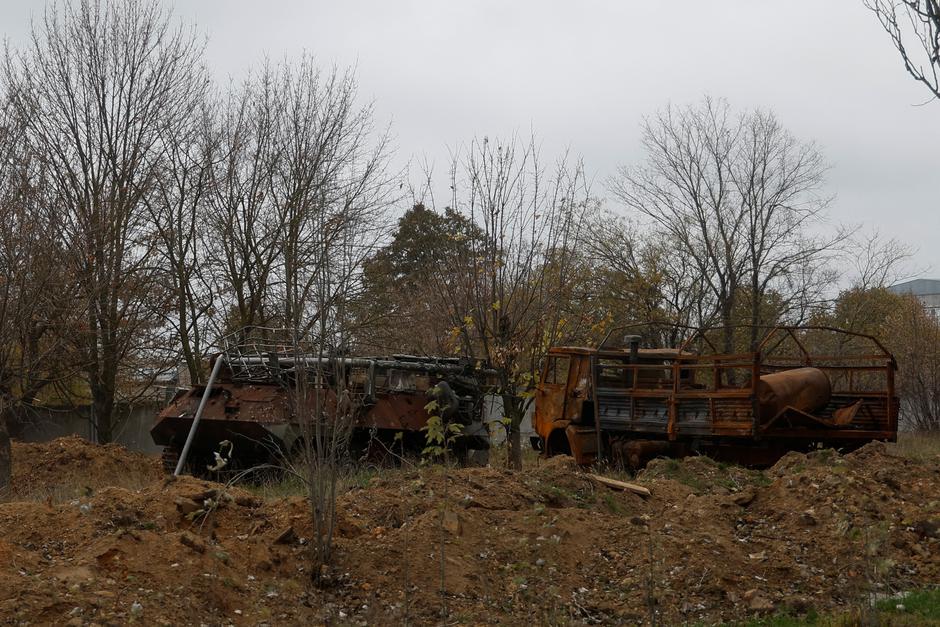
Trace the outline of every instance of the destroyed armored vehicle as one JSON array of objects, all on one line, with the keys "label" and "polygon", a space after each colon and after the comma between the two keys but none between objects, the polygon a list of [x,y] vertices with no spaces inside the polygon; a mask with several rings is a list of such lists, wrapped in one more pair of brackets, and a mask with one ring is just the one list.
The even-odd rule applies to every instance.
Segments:
[{"label": "destroyed armored vehicle", "polygon": [[[321,388],[324,411],[334,411],[337,404],[337,390],[348,407],[351,424],[348,438],[350,458],[377,460],[395,454],[421,452],[425,441],[423,429],[430,418],[425,407],[442,389],[450,400],[438,403],[447,409],[441,418],[460,424],[460,431],[450,446],[458,460],[472,457],[478,463],[485,458],[489,448],[488,432],[483,421],[483,400],[489,373],[457,359],[406,356],[317,358],[271,347],[259,351],[228,350],[214,357],[213,374],[206,383],[180,391],[158,416],[150,434],[156,444],[164,447],[163,460],[167,472],[175,472],[191,430],[193,439],[186,455],[186,468],[195,475],[219,468],[217,453],[221,455],[226,469],[245,468],[267,463],[277,463],[302,454],[309,427],[297,415],[296,379],[298,369],[303,369],[311,387]],[[198,413],[199,417],[195,431],[192,426]]]},{"label": "destroyed armored vehicle", "polygon": [[778,327],[763,330],[755,351],[729,355],[715,349],[713,341],[721,331],[705,329],[690,332],[687,340],[675,348],[644,347],[644,335],[634,334],[645,326],[611,331],[597,348],[556,347],[549,352],[536,394],[534,424],[544,455],[571,454],[583,466],[602,460],[637,469],[654,457],[698,454],[754,466],[770,465],[787,451],[831,447],[849,451],[873,440],[896,441],[899,403],[895,391],[896,360],[874,337],[826,327]]}]

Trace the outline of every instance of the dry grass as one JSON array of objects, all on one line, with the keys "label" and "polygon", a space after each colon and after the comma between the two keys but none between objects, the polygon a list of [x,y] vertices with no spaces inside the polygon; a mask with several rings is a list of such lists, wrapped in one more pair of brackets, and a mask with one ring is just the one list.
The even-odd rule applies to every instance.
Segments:
[{"label": "dry grass", "polygon": [[922,461],[930,459],[934,459],[940,456],[940,432],[903,432],[898,434],[898,439],[897,443],[889,445],[889,451],[898,455]]},{"label": "dry grass", "polygon": [[119,488],[134,491],[140,490],[154,482],[153,473],[142,473],[131,470],[106,477],[99,476],[95,473],[70,471],[63,472],[54,486],[41,481],[32,482],[28,476],[14,481],[12,501],[20,501],[44,502],[55,504],[65,503],[91,495],[104,488]]},{"label": "dry grass", "polygon": [[[244,480],[238,482],[239,486],[252,492],[266,500],[277,499],[287,497],[307,497],[307,491],[306,484],[301,477],[305,477],[307,472],[304,466],[299,466],[293,469],[293,473],[287,472],[275,472],[260,476],[245,476]],[[340,495],[355,489],[361,489],[367,487],[373,478],[379,476],[389,479],[401,474],[403,469],[396,467],[351,466],[342,470],[337,478],[336,493]]]}]

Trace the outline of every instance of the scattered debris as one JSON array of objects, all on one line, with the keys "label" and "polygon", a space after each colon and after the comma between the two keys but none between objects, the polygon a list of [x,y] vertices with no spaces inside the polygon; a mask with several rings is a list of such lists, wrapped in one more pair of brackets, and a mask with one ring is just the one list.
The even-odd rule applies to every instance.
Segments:
[{"label": "scattered debris", "polygon": [[607,487],[619,490],[626,490],[645,497],[649,497],[651,493],[649,489],[639,485],[625,482],[590,473],[586,473],[589,478]]},{"label": "scattered debris", "polygon": [[298,538],[293,526],[288,526],[278,534],[274,540],[274,544],[287,545],[293,544],[297,542]]},{"label": "scattered debris", "polygon": [[774,610],[774,604],[757,590],[755,589],[751,589],[744,593],[743,597],[746,602],[749,609],[754,611],[763,612]]}]

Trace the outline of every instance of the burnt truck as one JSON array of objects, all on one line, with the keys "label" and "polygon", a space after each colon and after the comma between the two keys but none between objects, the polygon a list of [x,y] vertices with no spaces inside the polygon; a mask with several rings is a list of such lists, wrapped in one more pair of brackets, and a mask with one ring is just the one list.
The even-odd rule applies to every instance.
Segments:
[{"label": "burnt truck", "polygon": [[895,390],[896,359],[873,337],[828,327],[777,327],[762,330],[754,351],[729,354],[715,349],[717,330],[693,330],[679,346],[667,348],[644,345],[645,336],[635,327],[612,330],[596,348],[564,346],[550,349],[535,396],[534,426],[544,455],[571,454],[581,466],[603,461],[638,470],[654,457],[705,454],[712,458],[755,466],[770,465],[789,450],[806,451],[819,447],[854,449],[873,440],[896,441],[899,405]]},{"label": "burnt truck", "polygon": [[481,461],[489,450],[489,434],[483,420],[483,400],[488,383],[488,372],[459,359],[418,357],[406,355],[319,358],[294,354],[287,350],[268,350],[246,355],[244,351],[232,350],[217,354],[212,361],[212,373],[206,383],[178,391],[170,403],[159,413],[150,433],[154,442],[163,448],[163,464],[168,473],[181,470],[180,457],[186,449],[185,468],[194,474],[203,474],[217,466],[218,454],[223,456],[228,471],[279,462],[301,455],[304,449],[304,433],[309,431],[297,416],[296,385],[298,370],[303,369],[309,385],[322,387],[322,406],[334,409],[338,401],[349,404],[352,424],[348,435],[350,458],[377,461],[388,455],[422,451],[428,415],[425,407],[442,389],[448,394],[446,420],[459,423],[462,428],[451,444],[457,459]]}]

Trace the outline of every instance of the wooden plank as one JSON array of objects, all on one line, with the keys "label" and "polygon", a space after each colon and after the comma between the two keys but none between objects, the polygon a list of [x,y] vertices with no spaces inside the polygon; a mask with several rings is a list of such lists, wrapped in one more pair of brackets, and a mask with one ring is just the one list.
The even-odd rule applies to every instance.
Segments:
[{"label": "wooden plank", "polygon": [[652,496],[650,490],[642,486],[613,479],[590,473],[586,473],[587,477],[605,486],[613,489],[629,491],[644,497]]}]

